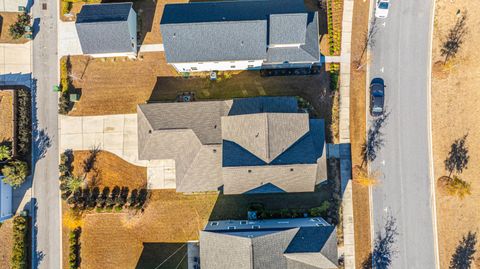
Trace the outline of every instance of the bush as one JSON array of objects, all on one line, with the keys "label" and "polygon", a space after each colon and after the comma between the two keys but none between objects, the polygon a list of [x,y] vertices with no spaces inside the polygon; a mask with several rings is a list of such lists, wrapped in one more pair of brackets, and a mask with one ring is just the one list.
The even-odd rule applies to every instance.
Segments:
[{"label": "bush", "polygon": [[11,150],[9,146],[5,145],[1,145],[0,148],[0,160],[7,160],[11,159]]},{"label": "bush", "polygon": [[27,256],[28,242],[27,238],[28,230],[28,221],[27,217],[20,216],[16,216],[13,220],[13,248],[11,260],[10,264],[12,269],[24,269],[28,268],[28,261]]},{"label": "bush", "polygon": [[17,21],[13,24],[10,26],[9,30],[10,36],[14,39],[18,39],[22,37],[26,32],[25,27],[30,25],[30,21],[31,19],[30,15],[26,13],[22,13],[17,16]]},{"label": "bush", "polygon": [[79,268],[80,264],[80,240],[79,240],[81,233],[81,228],[77,226],[74,230],[70,231],[69,236],[69,268],[71,269],[75,269]]},{"label": "bush", "polygon": [[31,96],[29,91],[22,89],[17,91],[17,153],[26,160],[30,160],[31,143],[32,135],[31,112]]},{"label": "bush", "polygon": [[8,184],[15,188],[21,185],[25,180],[28,175],[28,166],[26,162],[16,160],[10,162],[6,165],[3,167],[1,171],[4,176],[3,181]]},{"label": "bush", "polygon": [[316,207],[309,209],[309,213],[311,216],[318,217],[327,217],[328,215],[328,210],[330,207],[330,203],[331,202],[325,201],[318,207]]}]

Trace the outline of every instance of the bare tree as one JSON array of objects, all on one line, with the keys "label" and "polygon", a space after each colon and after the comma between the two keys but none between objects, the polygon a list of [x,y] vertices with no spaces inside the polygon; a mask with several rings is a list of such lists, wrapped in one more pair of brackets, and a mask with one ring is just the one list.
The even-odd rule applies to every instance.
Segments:
[{"label": "bare tree", "polygon": [[466,145],[466,141],[468,133],[463,136],[462,138],[456,139],[452,145],[447,157],[444,162],[445,168],[449,173],[449,178],[453,172],[460,174],[466,169],[468,164],[469,158],[468,148]]},{"label": "bare tree", "polygon": [[463,239],[459,241],[459,245],[457,246],[456,250],[451,259],[449,269],[470,269],[472,261],[473,261],[476,250],[475,245],[476,247],[477,240],[476,233],[468,232],[467,236],[463,236]]},{"label": "bare tree", "polygon": [[375,43],[375,37],[378,31],[378,27],[376,22],[376,18],[372,18],[374,19],[370,22],[369,28],[364,34],[364,39],[362,43],[362,51],[359,58],[356,60],[357,70],[361,69],[364,65],[363,63],[363,59],[366,53],[369,48],[371,49],[374,47]]},{"label": "bare tree", "polygon": [[455,57],[464,41],[464,38],[467,33],[466,21],[467,19],[467,12],[466,11],[462,12],[457,12],[458,17],[456,22],[454,26],[450,29],[445,41],[443,42],[441,50],[441,55],[445,57],[444,64],[451,58]]}]

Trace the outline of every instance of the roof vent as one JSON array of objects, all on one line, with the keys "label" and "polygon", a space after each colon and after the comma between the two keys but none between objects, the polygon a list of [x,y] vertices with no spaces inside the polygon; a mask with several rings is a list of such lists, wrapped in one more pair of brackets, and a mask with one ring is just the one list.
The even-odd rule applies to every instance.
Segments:
[{"label": "roof vent", "polygon": [[215,149],[213,149],[213,153],[216,153],[218,151]]},{"label": "roof vent", "polygon": [[290,171],[293,172],[295,170],[292,168],[290,168]]},{"label": "roof vent", "polygon": [[176,33],[173,33],[173,38],[177,37],[176,36]]},{"label": "roof vent", "polygon": [[226,20],[226,17],[222,17],[222,20]]},{"label": "roof vent", "polygon": [[249,169],[248,172],[249,173],[251,173],[253,171]]},{"label": "roof vent", "polygon": [[148,133],[151,134],[152,132],[152,130],[149,130]]}]

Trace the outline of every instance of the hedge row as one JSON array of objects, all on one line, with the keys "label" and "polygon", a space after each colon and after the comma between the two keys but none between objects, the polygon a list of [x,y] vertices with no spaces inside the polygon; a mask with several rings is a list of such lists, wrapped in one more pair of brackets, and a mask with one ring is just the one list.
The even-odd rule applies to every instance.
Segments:
[{"label": "hedge row", "polygon": [[24,269],[28,268],[28,251],[27,253],[28,245],[28,241],[27,237],[29,226],[28,222],[28,218],[23,216],[15,216],[13,220],[13,241],[14,239],[13,250],[11,260],[11,269]]},{"label": "hedge row", "polygon": [[17,92],[17,154],[23,159],[29,162],[30,158],[32,137],[31,110],[32,110],[31,99],[31,95],[29,91],[24,89],[18,89]]},{"label": "hedge row", "polygon": [[69,268],[72,269],[76,269],[80,267],[80,243],[81,227],[77,227],[72,231],[70,231],[69,236]]}]

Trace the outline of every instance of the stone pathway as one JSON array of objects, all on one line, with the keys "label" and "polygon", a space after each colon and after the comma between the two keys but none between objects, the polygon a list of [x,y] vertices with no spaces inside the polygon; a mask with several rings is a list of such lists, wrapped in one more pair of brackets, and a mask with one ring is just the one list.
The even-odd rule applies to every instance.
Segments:
[{"label": "stone pathway", "polygon": [[166,189],[175,188],[175,160],[154,160],[148,161],[138,159],[137,114],[122,114],[118,115],[89,116],[77,117],[59,115],[60,153],[68,149],[75,150],[89,150],[96,147],[114,154],[126,161],[132,164],[139,166],[147,167],[147,174],[148,188],[153,189]]}]

